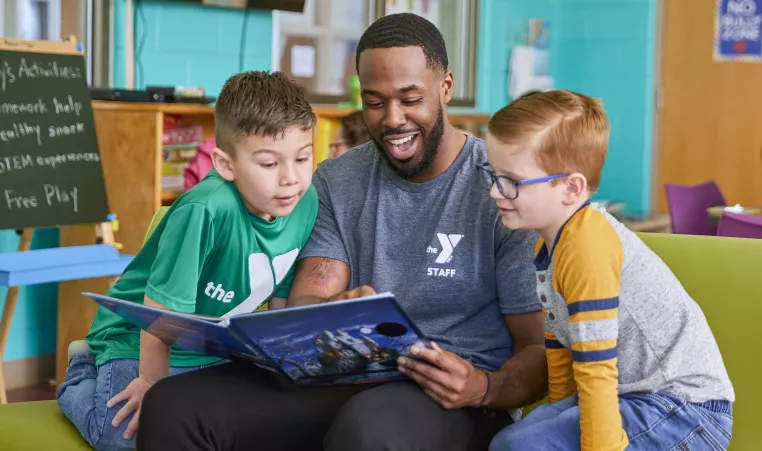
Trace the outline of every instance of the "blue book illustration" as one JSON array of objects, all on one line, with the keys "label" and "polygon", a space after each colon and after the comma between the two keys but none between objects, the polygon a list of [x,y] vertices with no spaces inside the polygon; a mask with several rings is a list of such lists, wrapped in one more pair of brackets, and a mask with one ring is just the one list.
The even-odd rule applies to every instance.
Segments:
[{"label": "blue book illustration", "polygon": [[429,342],[399,305],[391,292],[344,301],[264,311],[219,318],[171,311],[90,293],[82,293],[171,346],[227,359],[243,360],[284,375],[296,385],[303,387],[377,382],[404,378],[397,370],[397,357],[409,354],[410,347],[415,344],[431,347]]}]

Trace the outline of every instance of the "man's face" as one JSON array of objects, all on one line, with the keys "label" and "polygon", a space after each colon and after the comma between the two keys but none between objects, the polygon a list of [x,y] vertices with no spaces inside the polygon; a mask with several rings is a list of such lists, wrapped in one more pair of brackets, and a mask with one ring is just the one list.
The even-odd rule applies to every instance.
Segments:
[{"label": "man's face", "polygon": [[451,72],[427,68],[427,62],[421,47],[396,47],[385,49],[370,49],[362,52],[359,63],[359,76],[362,89],[363,112],[366,124],[372,138],[393,169],[403,178],[412,179],[426,171],[436,157],[444,130],[444,109],[452,96],[453,81]]}]

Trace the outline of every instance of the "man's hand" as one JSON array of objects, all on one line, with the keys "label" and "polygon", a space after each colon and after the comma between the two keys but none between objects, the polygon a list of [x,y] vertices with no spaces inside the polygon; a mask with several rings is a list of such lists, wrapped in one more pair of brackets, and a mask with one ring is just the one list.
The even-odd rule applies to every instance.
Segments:
[{"label": "man's hand", "polygon": [[436,343],[432,343],[434,350],[418,345],[411,347],[411,354],[428,362],[426,363],[403,357],[398,358],[398,370],[412,379],[421,386],[424,392],[445,409],[454,409],[472,406],[478,406],[484,399],[489,386],[487,373],[477,369],[470,363],[453,353],[441,349]]},{"label": "man's hand", "polygon": [[112,426],[118,427],[121,423],[130,413],[135,412],[133,417],[127,426],[123,436],[127,441],[134,435],[137,430],[139,422],[139,416],[143,398],[145,394],[152,385],[152,384],[140,377],[134,379],[124,390],[107,401],[107,407],[111,408],[120,402],[126,400],[125,404],[116,414],[112,422]]},{"label": "man's hand", "polygon": [[352,299],[366,296],[370,296],[376,294],[375,290],[371,286],[364,285],[353,289],[336,294],[328,298],[326,301],[327,302],[339,301]]}]

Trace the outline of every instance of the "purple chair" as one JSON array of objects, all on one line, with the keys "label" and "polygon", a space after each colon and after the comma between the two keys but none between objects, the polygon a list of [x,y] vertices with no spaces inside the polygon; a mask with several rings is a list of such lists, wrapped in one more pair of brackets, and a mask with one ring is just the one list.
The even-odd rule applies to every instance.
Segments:
[{"label": "purple chair", "polygon": [[666,195],[671,221],[672,232],[676,234],[705,235],[716,235],[718,227],[710,222],[708,217],[707,208],[726,205],[725,200],[720,190],[713,180],[702,184],[689,186],[670,183],[665,184]]},{"label": "purple chair", "polygon": [[745,238],[751,238],[762,239],[762,217],[728,212],[726,210],[721,217],[717,233],[718,236]]}]

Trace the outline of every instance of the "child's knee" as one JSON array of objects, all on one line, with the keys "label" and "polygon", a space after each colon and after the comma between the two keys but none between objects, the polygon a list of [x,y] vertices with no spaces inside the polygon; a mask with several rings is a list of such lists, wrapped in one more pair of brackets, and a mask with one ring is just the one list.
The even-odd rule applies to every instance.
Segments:
[{"label": "child's knee", "polygon": [[95,356],[89,353],[84,353],[76,356],[72,359],[67,369],[64,382],[59,387],[57,396],[60,397],[61,395],[68,387],[77,385],[86,380],[97,380],[98,372],[95,362]]}]

